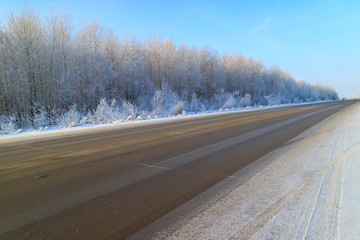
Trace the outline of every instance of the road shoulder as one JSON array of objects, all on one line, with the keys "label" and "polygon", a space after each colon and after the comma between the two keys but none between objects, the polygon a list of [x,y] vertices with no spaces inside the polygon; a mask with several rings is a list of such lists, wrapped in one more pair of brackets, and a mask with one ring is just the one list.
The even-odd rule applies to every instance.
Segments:
[{"label": "road shoulder", "polygon": [[319,123],[285,144],[280,148],[271,152],[225,180],[155,222],[133,236],[133,239],[140,237],[146,238],[163,239],[264,239],[274,238],[279,239],[351,239],[360,234],[357,225],[360,214],[354,207],[360,194],[356,187],[360,184],[359,171],[360,144],[358,138],[360,131],[360,103],[351,106]]}]

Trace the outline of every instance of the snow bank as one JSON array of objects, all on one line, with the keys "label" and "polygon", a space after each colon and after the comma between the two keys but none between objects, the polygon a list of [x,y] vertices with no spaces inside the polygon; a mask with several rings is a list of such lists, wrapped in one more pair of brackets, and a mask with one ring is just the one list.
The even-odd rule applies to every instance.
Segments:
[{"label": "snow bank", "polygon": [[[59,121],[59,126],[48,126],[37,129],[27,128],[29,129],[16,129],[13,124],[9,126],[10,131],[0,131],[0,144],[10,141],[12,142],[17,140],[30,139],[31,137],[36,138],[56,136],[62,136],[70,134],[77,134],[80,132],[109,129],[114,128],[132,127],[139,125],[147,124],[161,123],[165,121],[169,121],[180,120],[186,118],[200,118],[216,114],[223,114],[244,111],[251,111],[265,109],[286,107],[291,106],[306,105],[310,104],[332,102],[330,101],[322,101],[318,102],[314,102],[295,104],[284,104],[268,106],[260,106],[241,108],[223,109],[215,111],[189,112],[182,111],[180,115],[180,109],[183,105],[181,101],[173,108],[177,115],[167,116],[168,117],[153,115],[142,116],[140,115],[135,118],[134,114],[130,110],[134,111],[133,106],[129,103],[124,103],[129,110],[129,117],[125,120],[121,119],[119,120],[115,117],[117,113],[113,112],[110,107],[105,106],[107,114],[103,114],[102,116],[111,115],[112,121],[94,121],[94,123],[87,123],[89,119],[95,117],[83,116],[88,119],[86,121],[82,120],[79,122],[80,115],[72,107]],[[101,116],[100,115],[95,118],[100,120]],[[160,120],[160,122],[154,122]],[[105,110],[99,111],[104,112]]]}]

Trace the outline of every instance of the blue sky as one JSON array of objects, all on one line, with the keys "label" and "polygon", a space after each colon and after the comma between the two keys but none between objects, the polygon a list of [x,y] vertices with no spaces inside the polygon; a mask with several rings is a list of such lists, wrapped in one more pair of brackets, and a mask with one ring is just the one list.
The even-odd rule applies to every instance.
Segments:
[{"label": "blue sky", "polygon": [[114,30],[121,37],[126,34],[135,35],[141,40],[150,34],[171,38],[176,44],[181,43],[196,47],[208,46],[222,53],[233,53],[237,52],[249,57],[262,60],[266,66],[277,64],[297,79],[303,78],[310,82],[322,81],[330,83],[338,92],[340,96],[346,96],[353,93],[360,95],[360,1],[318,1],[314,0],[290,1],[256,1],[252,0],[222,1],[198,1],[194,0],[186,1],[162,1],[130,0],[126,1],[104,0],[89,0],[85,1],[69,0],[54,1],[36,0],[0,0],[0,14],[2,22],[6,21],[6,15],[11,7],[16,10],[22,4],[32,8],[43,17],[54,7],[58,11],[71,13],[75,30],[80,28],[85,23],[95,18],[103,25]]}]

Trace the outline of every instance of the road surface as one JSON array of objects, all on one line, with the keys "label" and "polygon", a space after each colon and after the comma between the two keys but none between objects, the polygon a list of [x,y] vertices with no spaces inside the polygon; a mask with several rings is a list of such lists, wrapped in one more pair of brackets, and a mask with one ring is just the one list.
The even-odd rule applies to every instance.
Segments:
[{"label": "road surface", "polygon": [[0,144],[0,239],[125,239],[202,192],[218,183],[270,151],[277,148],[316,123],[352,104],[352,102],[335,102],[253,111],[227,113],[191,118],[180,118],[174,121],[146,124],[124,128],[103,129],[65,136],[38,138]]}]

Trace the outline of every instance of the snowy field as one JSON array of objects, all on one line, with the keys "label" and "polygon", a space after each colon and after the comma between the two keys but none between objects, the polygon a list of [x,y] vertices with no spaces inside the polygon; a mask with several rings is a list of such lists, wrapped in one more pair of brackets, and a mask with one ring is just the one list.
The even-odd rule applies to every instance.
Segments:
[{"label": "snowy field", "polygon": [[[358,206],[360,195],[360,102],[325,120],[288,142],[281,148],[271,152],[248,166],[157,221],[134,237],[143,236],[160,225],[164,225],[176,216],[180,219],[175,225],[169,226],[167,230],[156,235],[154,239],[358,239],[360,235],[360,210]],[[190,212],[185,211],[195,205],[199,206]]]}]

